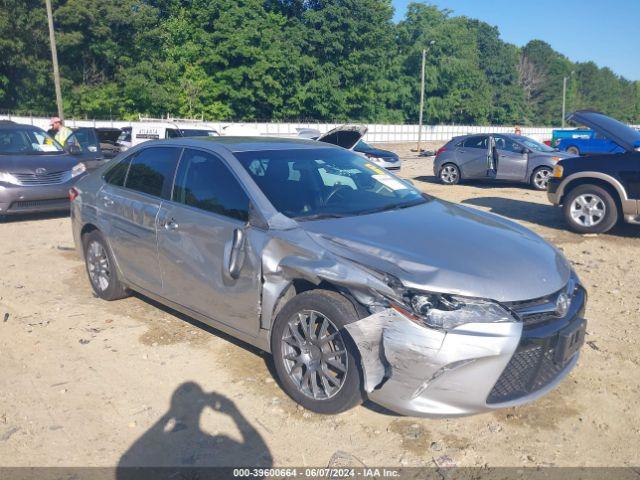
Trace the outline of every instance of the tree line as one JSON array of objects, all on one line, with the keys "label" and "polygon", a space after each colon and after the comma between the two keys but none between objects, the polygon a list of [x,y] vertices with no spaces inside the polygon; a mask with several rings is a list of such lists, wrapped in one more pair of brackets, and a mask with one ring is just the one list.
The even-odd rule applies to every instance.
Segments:
[{"label": "tree line", "polygon": [[[65,112],[74,117],[134,119],[139,115],[193,117],[224,121],[357,121],[377,123],[414,123],[418,122],[421,51],[428,47],[425,75],[425,123],[553,125],[561,121],[563,77],[567,77],[567,109],[594,108],[627,122],[640,123],[640,81],[630,81],[592,62],[574,63],[538,39],[521,48],[503,41],[497,27],[422,3],[410,3],[403,19],[395,24],[391,0],[53,0],[53,6]],[[45,7],[43,0],[0,0],[0,109],[24,114],[56,111]]]}]

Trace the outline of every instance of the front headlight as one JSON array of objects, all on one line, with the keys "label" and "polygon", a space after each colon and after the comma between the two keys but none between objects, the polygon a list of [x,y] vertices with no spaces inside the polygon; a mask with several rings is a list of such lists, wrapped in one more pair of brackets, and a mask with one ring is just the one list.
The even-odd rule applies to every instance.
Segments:
[{"label": "front headlight", "polygon": [[86,167],[83,163],[79,163],[73,167],[71,171],[71,174],[72,178],[73,178],[85,172],[86,171]]},{"label": "front headlight", "polygon": [[562,178],[563,174],[563,167],[560,165],[555,165],[553,171],[552,176],[555,178]]},{"label": "front headlight", "polygon": [[511,322],[518,321],[515,316],[499,304],[490,300],[471,298],[456,295],[416,292],[407,295],[403,306],[394,305],[395,309],[399,311],[416,323],[427,327],[448,330],[467,323],[488,323]]},{"label": "front headlight", "polygon": [[7,172],[0,172],[0,183],[7,183],[15,185],[21,185],[21,184],[15,176]]}]

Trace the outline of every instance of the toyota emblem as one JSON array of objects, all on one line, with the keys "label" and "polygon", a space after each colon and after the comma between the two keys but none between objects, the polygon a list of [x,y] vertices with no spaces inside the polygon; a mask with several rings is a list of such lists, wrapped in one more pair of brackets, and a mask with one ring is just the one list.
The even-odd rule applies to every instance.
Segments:
[{"label": "toyota emblem", "polygon": [[48,171],[44,168],[37,168],[35,171],[36,175],[45,175],[47,172]]}]

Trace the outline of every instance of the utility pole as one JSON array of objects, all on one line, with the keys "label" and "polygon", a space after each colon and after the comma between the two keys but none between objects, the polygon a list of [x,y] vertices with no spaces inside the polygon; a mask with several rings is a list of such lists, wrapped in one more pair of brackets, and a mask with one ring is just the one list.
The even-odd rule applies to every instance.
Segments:
[{"label": "utility pole", "polygon": [[60,78],[58,64],[53,18],[51,0],[45,0],[47,12],[50,43],[53,67],[53,72],[57,107],[59,116],[61,120],[64,120],[64,116],[60,83]]},{"label": "utility pole", "polygon": [[[562,107],[562,128],[566,127],[565,126],[566,104],[566,102],[567,80],[570,78],[564,75],[563,80],[563,86]],[[572,71],[570,76],[573,76],[575,72],[576,71]]]},{"label": "utility pole", "polygon": [[417,151],[420,155],[421,147],[422,126],[423,120],[424,96],[425,84],[425,72],[426,56],[427,50],[436,42],[432,40],[427,48],[422,50],[421,78],[420,100],[419,119],[419,125],[417,147]]}]

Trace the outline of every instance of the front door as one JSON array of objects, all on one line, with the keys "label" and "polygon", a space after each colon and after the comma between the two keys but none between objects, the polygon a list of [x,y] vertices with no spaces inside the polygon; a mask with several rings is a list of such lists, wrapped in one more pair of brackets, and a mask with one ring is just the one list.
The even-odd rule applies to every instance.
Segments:
[{"label": "front door", "polygon": [[251,233],[248,223],[249,199],[237,180],[222,159],[209,152],[193,149],[185,149],[176,176],[172,200],[163,203],[158,216],[158,250],[163,279],[163,296],[173,302],[246,333],[257,335],[259,327],[261,279],[260,259],[253,250],[248,239],[238,252],[242,267],[236,275],[230,275],[229,267],[235,231],[241,229],[248,238]]},{"label": "front door", "polygon": [[527,172],[528,156],[527,150],[523,146],[506,136],[500,135],[495,135],[494,138],[495,147],[497,152],[498,165],[496,178],[501,180],[518,181],[523,181]]},{"label": "front door", "polygon": [[[100,214],[106,217],[105,225],[109,225],[110,231],[106,233],[117,263],[126,281],[153,293],[160,294],[162,283],[157,251],[156,223],[161,204],[171,184],[181,149],[174,147],[153,147],[141,150],[133,158],[125,160],[106,173],[105,177],[106,183],[99,193]],[[118,167],[126,168],[129,162],[128,172],[124,176]]]}]

